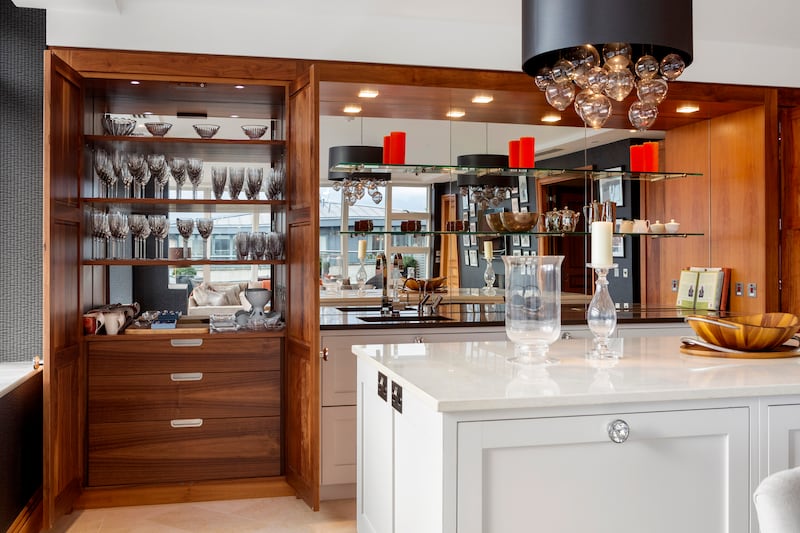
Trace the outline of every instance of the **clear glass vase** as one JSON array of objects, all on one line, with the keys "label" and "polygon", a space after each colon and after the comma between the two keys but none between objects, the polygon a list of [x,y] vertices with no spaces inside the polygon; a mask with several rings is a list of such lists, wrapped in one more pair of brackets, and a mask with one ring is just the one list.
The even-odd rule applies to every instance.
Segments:
[{"label": "clear glass vase", "polygon": [[359,296],[364,296],[365,292],[364,286],[368,278],[363,259],[359,259],[360,263],[360,266],[356,274],[355,279],[358,286],[358,292]]},{"label": "clear glass vase", "polygon": [[616,329],[617,321],[617,314],[615,305],[609,293],[607,276],[609,269],[616,268],[616,264],[599,267],[594,267],[590,264],[586,266],[594,269],[597,276],[594,295],[587,309],[587,325],[594,336],[593,349],[588,355],[593,358],[617,358],[621,355],[609,347],[609,341]]},{"label": "clear glass vase", "polygon": [[511,359],[515,362],[523,364],[552,364],[558,361],[547,357],[549,346],[559,338],[561,330],[561,266],[564,256],[503,256],[506,284],[505,322],[507,336],[515,345],[515,353]]},{"label": "clear glass vase", "polygon": [[487,259],[486,263],[486,269],[483,275],[483,277],[485,284],[484,288],[482,290],[485,294],[490,295],[496,294],[496,289],[495,291],[494,284],[496,279],[496,275],[492,265],[492,260]]}]

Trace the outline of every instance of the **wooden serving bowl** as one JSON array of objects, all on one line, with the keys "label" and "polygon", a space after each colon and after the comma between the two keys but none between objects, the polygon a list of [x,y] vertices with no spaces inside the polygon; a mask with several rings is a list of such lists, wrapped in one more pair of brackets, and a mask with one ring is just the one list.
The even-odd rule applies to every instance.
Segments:
[{"label": "wooden serving bowl", "polygon": [[792,314],[775,312],[723,319],[693,316],[688,316],[686,320],[698,335],[704,340],[718,346],[745,351],[769,351],[783,344],[793,337],[800,328],[800,318]]},{"label": "wooden serving bowl", "polygon": [[404,287],[413,291],[418,291],[431,292],[441,287],[447,279],[446,277],[435,277],[437,278],[423,279],[409,278],[404,280]]},{"label": "wooden serving bowl", "polygon": [[537,224],[539,217],[538,213],[524,212],[502,212],[500,215],[502,223],[506,231],[511,232],[527,232],[532,230]]}]

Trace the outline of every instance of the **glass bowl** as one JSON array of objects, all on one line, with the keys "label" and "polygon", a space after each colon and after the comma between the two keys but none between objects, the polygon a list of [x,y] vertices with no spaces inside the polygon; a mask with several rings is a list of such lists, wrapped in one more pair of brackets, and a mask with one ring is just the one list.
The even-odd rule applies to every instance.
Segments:
[{"label": "glass bowl", "polygon": [[161,137],[163,136],[171,129],[172,125],[171,123],[161,122],[150,122],[144,124],[146,129],[154,136]]},{"label": "glass bowl", "polygon": [[536,226],[539,216],[537,213],[525,212],[502,212],[500,215],[503,227],[510,232],[527,232]]},{"label": "glass bowl", "polygon": [[216,134],[220,127],[219,125],[211,124],[194,124],[193,127],[199,136],[204,139],[210,139]]},{"label": "glass bowl", "polygon": [[103,128],[107,135],[120,136],[126,136],[132,134],[137,124],[136,120],[130,118],[120,117],[114,117],[107,115],[105,115],[102,120]]},{"label": "glass bowl", "polygon": [[267,131],[267,126],[263,125],[242,125],[241,127],[246,136],[252,140],[260,139]]}]

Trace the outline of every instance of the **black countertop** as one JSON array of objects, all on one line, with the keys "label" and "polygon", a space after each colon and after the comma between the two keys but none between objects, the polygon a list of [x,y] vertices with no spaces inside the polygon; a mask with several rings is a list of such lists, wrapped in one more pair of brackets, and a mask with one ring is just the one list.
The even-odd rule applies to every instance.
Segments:
[{"label": "black countertop", "polygon": [[[402,311],[396,316],[381,316],[378,306],[320,307],[320,330],[359,329],[382,329],[466,327],[505,326],[505,310],[503,304],[441,304],[436,314],[438,318],[421,316],[412,308]],[[639,306],[626,310],[618,310],[618,324],[647,323],[668,323],[683,322],[684,317],[691,315],[719,316],[717,312],[699,311],[672,307],[664,308],[646,308]],[[586,307],[571,305],[562,305],[562,325],[586,325]]]}]

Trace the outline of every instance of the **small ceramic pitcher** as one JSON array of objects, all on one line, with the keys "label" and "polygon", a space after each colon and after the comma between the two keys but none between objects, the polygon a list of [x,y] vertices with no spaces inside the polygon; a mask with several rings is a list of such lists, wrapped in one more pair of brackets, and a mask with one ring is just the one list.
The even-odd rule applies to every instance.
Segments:
[{"label": "small ceramic pitcher", "polygon": [[117,311],[112,311],[100,313],[98,316],[98,322],[102,321],[107,335],[117,335],[125,323],[126,317],[125,312],[121,310]]},{"label": "small ceramic pitcher", "polygon": [[620,233],[633,233],[634,231],[634,221],[632,220],[622,220],[620,223]]},{"label": "small ceramic pitcher", "polygon": [[650,221],[646,219],[644,220],[634,219],[633,224],[633,233],[648,233],[650,228]]}]

